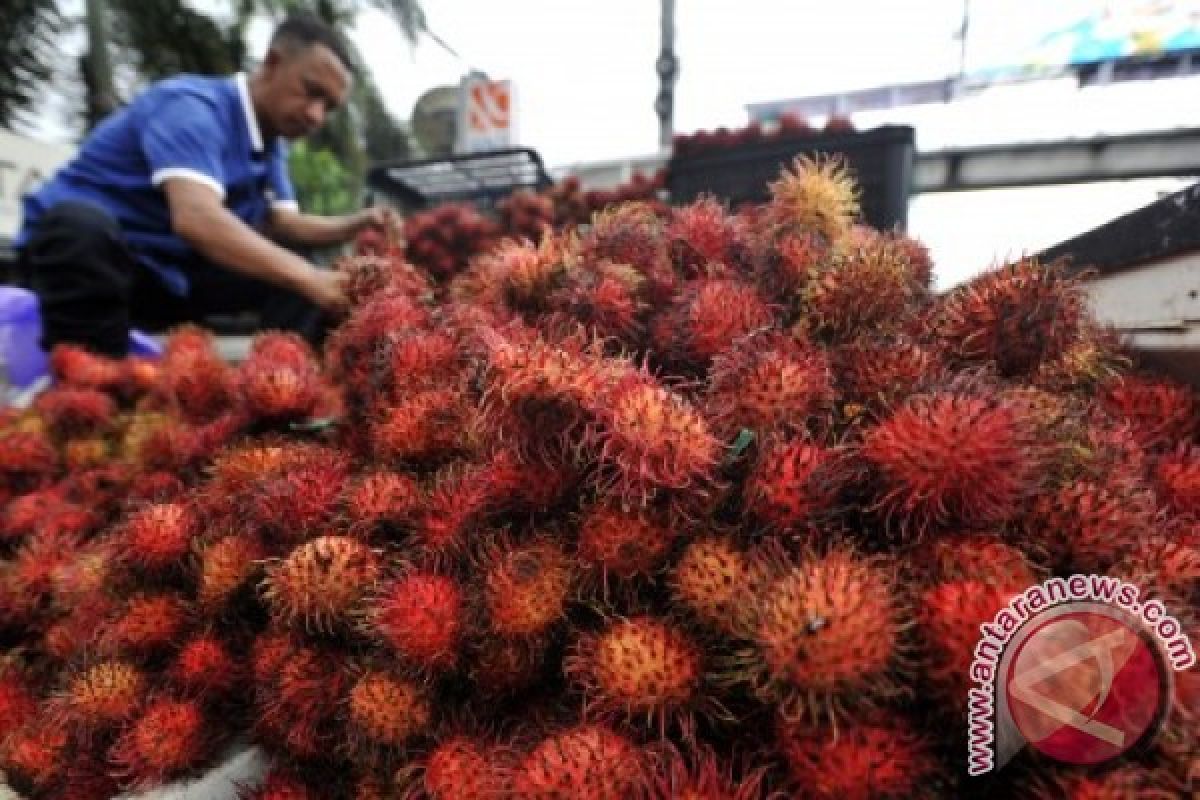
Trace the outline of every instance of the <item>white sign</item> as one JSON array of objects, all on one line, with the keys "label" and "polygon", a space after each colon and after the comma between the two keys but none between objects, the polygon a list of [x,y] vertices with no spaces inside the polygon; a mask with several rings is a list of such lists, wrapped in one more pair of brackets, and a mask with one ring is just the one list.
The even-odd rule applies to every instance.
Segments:
[{"label": "white sign", "polygon": [[465,76],[460,86],[458,138],[457,150],[465,154],[513,147],[516,143],[516,105],[515,88],[512,81],[492,81],[477,72]]},{"label": "white sign", "polygon": [[74,154],[73,148],[61,145],[47,144],[0,130],[0,240],[15,238],[20,225],[21,215],[21,197],[47,179]]}]

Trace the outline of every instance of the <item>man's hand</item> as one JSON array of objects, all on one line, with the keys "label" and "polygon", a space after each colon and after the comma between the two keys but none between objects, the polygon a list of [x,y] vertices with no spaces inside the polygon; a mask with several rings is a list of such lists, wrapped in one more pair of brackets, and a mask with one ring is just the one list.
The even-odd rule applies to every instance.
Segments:
[{"label": "man's hand", "polygon": [[304,293],[311,300],[327,312],[340,315],[346,312],[349,307],[349,301],[344,289],[345,274],[334,270],[313,269],[309,280],[306,284]]},{"label": "man's hand", "polygon": [[270,218],[271,233],[279,239],[299,245],[312,246],[326,246],[340,244],[349,241],[362,231],[372,229],[379,230],[398,244],[402,244],[401,233],[401,218],[392,208],[377,206],[346,215],[329,217],[306,214],[293,210],[281,208],[273,209]]},{"label": "man's hand", "polygon": [[373,206],[355,213],[352,217],[356,233],[363,230],[372,229],[388,234],[396,235],[401,229],[401,217],[392,208],[385,206]]}]

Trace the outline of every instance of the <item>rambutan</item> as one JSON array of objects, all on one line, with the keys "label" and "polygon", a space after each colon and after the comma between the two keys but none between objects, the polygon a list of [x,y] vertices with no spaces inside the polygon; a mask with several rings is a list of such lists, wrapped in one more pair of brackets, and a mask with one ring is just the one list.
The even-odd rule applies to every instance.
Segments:
[{"label": "rambutan", "polygon": [[607,587],[609,577],[624,581],[651,575],[663,565],[679,533],[662,519],[651,513],[625,509],[613,504],[598,504],[587,509],[579,521],[577,555],[583,567],[599,573],[602,582]]},{"label": "rambutan", "polygon": [[499,767],[494,749],[467,736],[457,735],[443,740],[432,749],[406,796],[431,800],[485,800],[506,796],[505,777]]},{"label": "rambutan", "polygon": [[667,239],[663,236],[664,225],[662,220],[649,205],[642,203],[626,203],[600,212],[593,217],[590,229],[580,242],[581,255],[585,263],[598,263],[604,261],[632,266],[646,278],[651,302],[660,302],[673,291],[675,283],[674,271],[671,266]]},{"label": "rambutan", "polygon": [[735,770],[732,765],[721,760],[707,747],[699,748],[686,755],[673,747],[668,749],[666,767],[657,769],[656,788],[659,797],[681,800],[756,800],[764,796],[766,769],[761,767],[751,769]]},{"label": "rambutan", "polygon": [[0,434],[0,488],[8,489],[15,494],[23,494],[45,486],[50,482],[58,468],[58,456],[51,442],[42,434],[15,431]]},{"label": "rambutan", "polygon": [[1149,537],[1159,527],[1161,520],[1153,493],[1144,487],[1113,487],[1091,481],[1082,480],[1072,482],[1037,497],[1027,523],[1027,530],[1033,542],[1044,550],[1054,566],[1102,573],[1134,548],[1137,543]]},{"label": "rambutan", "polygon": [[401,291],[416,297],[423,297],[431,291],[429,280],[415,267],[397,256],[378,254],[359,254],[340,258],[334,268],[344,276],[343,289],[352,306],[359,306],[379,292],[389,289]]},{"label": "rambutan", "polygon": [[799,534],[813,531],[831,515],[835,508],[841,486],[845,482],[841,460],[837,451],[800,438],[769,442],[760,452],[744,487],[743,508],[773,531]]},{"label": "rambutan", "polygon": [[298,777],[287,774],[273,768],[262,785],[246,793],[239,794],[239,800],[321,800],[318,790]]},{"label": "rambutan", "polygon": [[167,676],[172,685],[186,696],[193,696],[210,699],[227,697],[241,681],[241,666],[228,644],[215,634],[204,633],[193,637],[182,644],[167,672]]},{"label": "rambutan", "polygon": [[140,709],[150,683],[149,677],[139,668],[130,663],[119,660],[102,660],[82,670],[73,677],[57,701],[61,709],[60,714],[64,724],[74,729],[80,729],[89,733],[109,730],[133,718]]},{"label": "rambutan", "polygon": [[1128,422],[1137,441],[1148,451],[1166,451],[1177,447],[1179,443],[1192,441],[1197,429],[1197,407],[1193,388],[1166,379],[1126,375],[1117,378],[1102,387],[1098,398],[1100,407],[1112,417]]},{"label": "rambutan", "polygon": [[727,441],[744,427],[760,437],[772,432],[789,433],[805,431],[828,416],[833,406],[832,375],[828,359],[819,349],[794,337],[772,331],[764,331],[743,337],[730,348],[715,356],[709,374],[705,410],[718,434]]},{"label": "rambutan", "polygon": [[969,579],[1016,592],[1020,591],[1038,582],[1041,577],[1025,553],[993,534],[976,532],[945,533],[923,544],[911,557],[919,568],[928,572],[929,578],[933,583]]},{"label": "rambutan", "polygon": [[1046,448],[1037,438],[1035,428],[1017,407],[999,398],[944,392],[915,396],[864,435],[862,454],[877,471],[882,490],[877,507],[902,530],[923,531],[933,524],[985,526],[1002,523],[1015,517],[1036,488],[1046,461]]},{"label": "rambutan", "polygon": [[800,313],[795,328],[812,336],[847,341],[868,332],[878,335],[892,335],[902,332],[908,322],[914,318],[928,294],[902,251],[894,246],[892,239],[867,228],[857,227],[835,245],[831,257],[799,287],[795,299]]},{"label": "rambutan", "polygon": [[122,606],[100,631],[100,645],[104,652],[140,656],[154,654],[174,647],[178,642],[189,621],[189,609],[181,597],[169,593],[136,595]]},{"label": "rambutan", "polygon": [[1171,800],[1187,796],[1187,788],[1173,781],[1163,770],[1132,764],[1095,774],[1074,772],[1051,773],[1040,779],[1029,796],[1044,800],[1128,800],[1133,797],[1139,800]]},{"label": "rambutan", "polygon": [[112,448],[108,440],[101,437],[73,438],[64,443],[62,450],[64,466],[68,472],[75,473],[100,466],[108,462],[112,454]]},{"label": "rambutan", "polygon": [[548,653],[548,641],[544,639],[517,638],[513,639],[491,636],[483,636],[473,643],[469,659],[463,661],[469,665],[469,674],[476,690],[481,697],[497,698],[528,690],[538,685],[545,679],[549,662]]},{"label": "rambutan", "polygon": [[[341,659],[329,651],[308,647],[292,646],[282,653],[276,673],[260,693],[258,727],[270,742],[299,758],[312,759],[332,751],[344,740],[343,724],[344,699],[349,687],[349,677]],[[254,664],[256,674],[264,664]]]},{"label": "rambutan", "polygon": [[231,408],[237,396],[237,376],[235,371],[221,360],[209,340],[202,345],[182,347],[175,350],[168,348],[164,358],[161,383],[164,393],[173,405],[191,422],[203,422],[213,419]]},{"label": "rambutan", "polygon": [[325,530],[336,515],[341,495],[349,474],[349,461],[343,454],[338,453],[324,463],[312,461],[293,465],[286,471],[266,477],[255,487],[243,493],[241,505],[250,521],[257,524],[267,537],[283,544],[298,542]]},{"label": "rambutan", "polygon": [[633,266],[603,261],[598,263],[585,263],[568,273],[561,288],[552,295],[549,302],[551,308],[583,325],[588,332],[602,339],[612,339],[628,347],[639,345],[644,330],[646,314],[649,308],[644,298],[645,279]]},{"label": "rambutan", "polygon": [[110,751],[110,759],[126,788],[145,788],[158,785],[199,768],[211,754],[213,741],[210,722],[199,704],[193,701],[161,697],[148,701],[143,712],[117,740]]},{"label": "rambutan", "polygon": [[1200,517],[1200,449],[1187,444],[1181,444],[1173,451],[1165,455],[1155,463],[1153,472],[1159,497],[1173,512]]},{"label": "rambutan", "polygon": [[786,724],[781,727],[780,746],[790,774],[803,796],[824,800],[896,800],[938,796],[938,763],[929,743],[902,720],[891,720],[885,723],[856,723],[833,729],[802,730]]},{"label": "rambutan", "polygon": [[379,461],[389,463],[417,463],[445,458],[464,447],[464,433],[470,413],[461,392],[451,388],[440,388],[420,392],[410,395],[393,407],[383,409],[371,428],[371,439],[374,455]]},{"label": "rambutan", "polygon": [[348,484],[343,495],[347,518],[351,521],[352,530],[361,530],[368,534],[383,526],[396,526],[410,522],[421,506],[423,499],[421,488],[415,479],[406,474],[393,471],[379,470],[359,476]]},{"label": "rambutan", "polygon": [[6,737],[12,732],[20,729],[37,716],[38,706],[34,690],[26,676],[16,666],[0,661],[0,753]]},{"label": "rambutan", "polygon": [[666,226],[665,235],[669,242],[670,251],[675,267],[689,277],[697,277],[714,267],[730,273],[742,266],[748,254],[740,227],[715,198],[706,196],[686,206],[673,209]]},{"label": "rambutan", "polygon": [[524,459],[514,447],[499,447],[489,454],[485,462],[477,469],[464,476],[467,483],[478,482],[485,500],[489,514],[518,511],[546,511],[570,496],[570,492],[579,478],[578,470],[571,464]]},{"label": "rambutan", "polygon": [[433,710],[428,699],[416,684],[383,672],[369,670],[362,674],[351,687],[346,702],[346,714],[351,734],[363,740],[354,746],[368,751],[380,748],[399,749],[415,737],[427,732]]},{"label": "rambutan", "polygon": [[840,346],[835,352],[833,359],[844,399],[851,403],[873,411],[877,414],[886,413],[913,394],[928,388],[940,380],[945,370],[938,352],[906,338],[899,337],[891,340],[857,340]]},{"label": "rambutan", "polygon": [[750,559],[731,537],[717,535],[707,535],[690,541],[683,551],[671,574],[671,590],[676,601],[707,627],[731,635],[739,635],[747,631],[747,614],[746,593],[754,591],[752,576],[755,571]]},{"label": "rambutan", "polygon": [[392,650],[405,661],[425,670],[439,670],[454,666],[458,659],[465,627],[465,600],[462,589],[453,578],[432,573],[416,572],[399,578],[383,588],[372,604],[371,620],[372,626]]},{"label": "rambutan", "polygon": [[701,646],[678,626],[651,616],[636,616],[611,621],[601,631],[581,636],[564,660],[565,675],[585,697],[584,716],[597,715],[644,719],[663,735],[669,722],[677,722],[685,733],[692,733],[694,723],[691,714],[700,707],[704,688],[706,667]]},{"label": "rambutan", "polygon": [[75,345],[59,344],[54,347],[50,355],[50,370],[57,383],[67,386],[110,392],[116,391],[123,386],[125,376],[121,367],[121,363],[113,359],[95,354]]},{"label": "rambutan", "polygon": [[246,358],[239,367],[239,386],[248,411],[257,418],[273,421],[287,421],[307,418],[311,415],[319,399],[321,388],[319,370],[312,350],[298,335],[274,332],[257,335]]},{"label": "rambutan", "polygon": [[1080,338],[1087,315],[1083,286],[1078,280],[1067,277],[1061,265],[1040,263],[1035,259],[1025,259],[993,269],[953,290],[941,299],[933,328],[946,353],[953,359],[967,363],[992,363],[1003,377],[1029,377],[1044,363],[1058,358]]},{"label": "rambutan", "polygon": [[252,535],[230,534],[204,545],[199,551],[196,581],[196,600],[198,608],[210,617],[216,617],[226,608],[239,591],[251,583],[260,570],[260,562],[267,557],[267,550],[258,538]]},{"label": "rambutan", "polygon": [[721,445],[702,416],[680,395],[668,389],[646,374],[632,373],[620,379],[588,404],[596,423],[587,430],[587,440],[596,453],[601,484],[618,496],[640,505],[662,490],[702,490],[712,483],[721,454]]},{"label": "rambutan", "polygon": [[453,560],[461,554],[468,543],[468,538],[482,519],[487,507],[486,487],[473,480],[461,469],[451,465],[437,472],[432,479],[424,508],[417,512],[413,521],[409,544],[420,558],[438,564]]},{"label": "rambutan", "polygon": [[454,385],[463,368],[462,356],[455,338],[448,331],[411,328],[393,332],[381,343],[377,356],[379,367],[379,392],[387,392],[394,402],[402,401],[411,391]]},{"label": "rambutan", "polygon": [[513,796],[537,800],[581,800],[585,798],[644,798],[649,790],[650,778],[645,754],[628,739],[605,726],[586,724],[553,734],[543,740],[518,762],[512,773],[511,788]]},{"label": "rambutan", "polygon": [[18,541],[32,534],[46,517],[62,507],[65,501],[59,489],[46,488],[30,492],[19,496],[5,504],[0,515],[0,539],[8,541]]},{"label": "rambutan", "polygon": [[833,549],[823,555],[808,555],[797,561],[773,557],[763,589],[753,597],[752,653],[747,653],[752,684],[764,696],[775,700],[786,718],[835,719],[852,705],[868,705],[903,691],[894,677],[905,656],[904,625],[900,600],[893,579],[882,557],[860,556],[847,549]]},{"label": "rambutan", "polygon": [[44,714],[39,714],[37,718],[19,729],[6,732],[7,736],[0,742],[0,769],[5,775],[7,781],[24,793],[45,796],[62,779],[68,766],[70,739],[68,731]]},{"label": "rambutan", "polygon": [[975,649],[980,639],[980,626],[993,620],[1014,594],[1026,588],[992,584],[966,577],[936,584],[923,592],[918,601],[917,615],[919,636],[924,652],[920,665],[925,679],[930,687],[954,713],[965,712],[972,675],[972,665]]},{"label": "rambutan", "polygon": [[288,624],[298,624],[320,631],[330,631],[348,622],[348,616],[359,609],[364,597],[380,576],[381,568],[377,555],[361,541],[345,536],[328,535],[320,537],[297,547],[283,560],[270,567],[263,583],[263,594],[273,613]]},{"label": "rambutan", "polygon": [[766,221],[772,228],[783,231],[818,234],[828,241],[833,243],[849,232],[851,224],[859,212],[858,191],[844,161],[836,158],[814,159],[802,156],[794,161],[789,172],[786,168],[779,179],[769,185],[771,200],[766,209]]},{"label": "rambutan", "polygon": [[38,395],[32,406],[42,417],[51,433],[60,438],[79,437],[93,435],[104,431],[113,425],[116,415],[116,404],[109,395],[94,389],[58,387],[49,389]]},{"label": "rambutan", "polygon": [[1110,574],[1115,574],[1141,588],[1143,592],[1163,598],[1172,607],[1193,607],[1200,596],[1200,525],[1190,517],[1167,525],[1161,533],[1147,536],[1132,543],[1129,549],[1110,569]]},{"label": "rambutan", "polygon": [[776,322],[774,311],[762,298],[754,286],[739,280],[702,278],[689,282],[678,295],[670,307],[659,314],[650,331],[660,356],[671,362],[679,361],[681,366],[707,367],[716,355],[732,346],[738,339],[760,329],[771,327]]},{"label": "rambutan", "polygon": [[124,557],[137,567],[150,573],[161,573],[180,564],[191,551],[193,539],[198,532],[199,522],[189,507],[181,503],[164,503],[149,505],[136,511],[127,518],[121,526],[122,550]]},{"label": "rambutan", "polygon": [[492,543],[485,548],[481,572],[483,583],[483,598],[489,632],[509,639],[544,636],[564,615],[575,577],[571,560],[561,547],[550,538],[545,537],[514,545],[501,540]]}]

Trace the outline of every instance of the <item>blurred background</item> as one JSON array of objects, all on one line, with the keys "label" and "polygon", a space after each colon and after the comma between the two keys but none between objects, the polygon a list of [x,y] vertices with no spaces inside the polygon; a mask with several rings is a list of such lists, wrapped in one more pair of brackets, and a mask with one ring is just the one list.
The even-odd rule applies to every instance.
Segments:
[{"label": "blurred background", "polygon": [[305,207],[329,213],[360,204],[370,165],[431,157],[464,147],[456,125],[459,90],[470,76],[501,84],[512,110],[497,145],[535,149],[553,179],[577,174],[588,188],[607,188],[668,163],[674,137],[755,123],[770,126],[787,114],[819,129],[835,115],[862,132],[887,124],[913,127],[915,152],[905,226],[934,253],[939,288],[951,287],[999,260],[1046,247],[1187,185],[1200,159],[1195,97],[1200,96],[1200,1],[926,0],[919,2],[731,0],[610,0],[603,4],[529,0],[59,0],[2,0],[0,66],[0,151],[0,238],[15,224],[16,196],[65,157],[85,131],[148,81],[179,72],[226,73],[253,66],[274,24],[291,8],[313,10],[345,31],[365,69],[350,107],[317,138],[293,148],[293,172]]}]

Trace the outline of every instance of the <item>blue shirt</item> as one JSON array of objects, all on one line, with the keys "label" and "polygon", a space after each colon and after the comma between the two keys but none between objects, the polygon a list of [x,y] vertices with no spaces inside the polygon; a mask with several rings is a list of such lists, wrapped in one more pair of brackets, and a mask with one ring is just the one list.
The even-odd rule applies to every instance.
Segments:
[{"label": "blue shirt", "polygon": [[226,207],[247,224],[260,228],[271,207],[296,207],[294,190],[287,173],[287,144],[279,137],[265,143],[250,100],[246,76],[240,74],[231,78],[184,75],[153,84],[129,105],[107,118],[88,136],[76,156],[37,191],[23,197],[23,224],[15,245],[22,248],[42,213],[61,201],[88,201],[108,211],[118,222],[135,257],[155,272],[172,292],[185,296],[189,284],[178,264],[198,258],[194,250],[173,233],[163,182],[171,177],[199,181],[219,192]]}]

